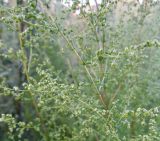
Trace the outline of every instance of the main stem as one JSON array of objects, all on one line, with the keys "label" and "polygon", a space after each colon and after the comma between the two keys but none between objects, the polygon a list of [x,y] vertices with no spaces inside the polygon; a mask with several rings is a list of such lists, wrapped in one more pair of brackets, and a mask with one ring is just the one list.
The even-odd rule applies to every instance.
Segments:
[{"label": "main stem", "polygon": [[[27,67],[27,60],[26,53],[24,47],[22,34],[20,30],[20,23],[18,29],[18,34],[20,49],[22,51],[22,55],[21,62],[22,60],[24,74],[28,83],[30,82],[30,78]],[[42,128],[43,131],[42,131],[44,135],[45,140],[48,141],[49,137],[45,126],[44,121],[41,116],[39,110],[35,99],[31,91],[32,90],[28,90],[32,103],[33,106],[35,110],[36,115],[40,120]]]}]

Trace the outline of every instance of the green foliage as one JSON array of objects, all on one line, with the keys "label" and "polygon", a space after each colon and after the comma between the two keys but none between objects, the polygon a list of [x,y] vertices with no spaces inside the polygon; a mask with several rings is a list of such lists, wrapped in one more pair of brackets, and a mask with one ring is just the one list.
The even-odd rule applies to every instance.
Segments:
[{"label": "green foliage", "polygon": [[[78,3],[76,1],[72,9],[59,9],[59,13],[53,15],[46,6],[50,1],[29,1],[14,8],[1,6],[0,13],[3,28],[0,45],[0,94],[2,98],[12,99],[14,106],[6,105],[15,110],[1,110],[0,127],[0,138],[5,141],[13,140],[34,141],[50,141],[54,140],[59,141],[119,141],[121,140],[126,141],[130,140],[137,141],[160,141],[160,107],[159,103],[160,99],[159,92],[160,94],[160,61],[159,57],[160,53],[160,44],[157,30],[159,26],[155,11],[160,7],[148,4],[147,11],[143,5],[133,8],[139,12],[135,17],[132,9],[117,15],[119,2],[103,2],[98,8],[96,12],[87,12],[81,8],[81,14],[74,19],[70,13],[73,13]],[[11,46],[12,41],[5,40],[8,38],[7,28],[15,35],[11,38],[16,42]],[[150,30],[148,28],[152,19],[157,19]],[[149,12],[152,16],[151,20],[148,18]],[[69,23],[73,20],[74,24]]]}]

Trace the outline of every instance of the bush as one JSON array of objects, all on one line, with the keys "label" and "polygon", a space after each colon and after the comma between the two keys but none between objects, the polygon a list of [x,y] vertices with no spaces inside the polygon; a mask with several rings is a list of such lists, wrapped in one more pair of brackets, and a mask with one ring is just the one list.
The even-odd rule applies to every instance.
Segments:
[{"label": "bush", "polygon": [[[159,64],[160,44],[157,37],[158,33],[153,33],[159,26],[155,24],[152,29],[147,29],[150,23],[148,16],[149,14],[154,15],[152,19],[156,19],[156,15],[153,9],[158,9],[158,7],[149,4],[146,11],[146,5],[134,6],[137,16],[132,15],[132,11],[128,10],[124,18],[119,15],[113,14],[118,12],[118,6],[122,2],[108,2],[108,8],[105,2],[97,7],[97,11],[88,13],[81,9],[81,14],[77,16],[73,25],[69,22],[73,20],[71,15],[77,3],[70,9],[64,9],[53,16],[43,2],[39,0],[36,2],[29,1],[14,8],[1,7],[1,20],[4,26],[14,33],[18,43],[13,47],[8,45],[2,37],[1,47],[1,66],[5,68],[0,71],[4,72],[12,65],[12,70],[18,70],[13,73],[10,71],[5,75],[0,76],[0,92],[2,97],[12,98],[14,102],[14,107],[7,107],[15,109],[11,112],[1,111],[1,116],[0,120],[3,140],[32,140],[53,141],[51,140],[86,141],[95,141],[144,140],[160,140],[160,128],[159,94],[160,90],[159,81]],[[146,36],[142,37],[138,31],[138,29]],[[111,16],[120,16],[112,20]],[[5,65],[6,60],[10,65]]]}]

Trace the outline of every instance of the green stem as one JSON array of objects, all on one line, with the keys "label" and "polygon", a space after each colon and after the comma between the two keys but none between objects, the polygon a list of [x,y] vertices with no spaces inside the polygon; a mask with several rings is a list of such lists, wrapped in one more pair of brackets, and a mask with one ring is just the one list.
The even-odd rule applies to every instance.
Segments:
[{"label": "green stem", "polygon": [[[27,82],[29,83],[30,81],[29,73],[27,67],[27,59],[23,43],[23,39],[22,34],[20,31],[21,30],[17,30],[19,31],[18,36],[19,40],[20,48],[22,52],[22,61],[24,73],[26,77]],[[33,106],[35,110],[36,114],[36,115],[40,120],[44,134],[45,134],[44,136],[46,140],[47,141],[48,141],[49,137],[47,131],[45,127],[44,121],[41,116],[39,110],[35,99],[31,91],[32,90],[28,90],[32,103]],[[20,25],[19,28],[17,29],[20,29]]]},{"label": "green stem", "polygon": [[[65,37],[65,35],[60,29],[55,20],[53,19],[51,14],[48,10],[44,5],[42,1],[40,0],[38,0],[38,1],[42,7],[45,11],[46,13],[54,24],[60,34],[66,41],[69,46],[73,51],[81,62],[84,64],[85,64],[85,63],[75,48],[73,44],[68,38],[66,35]],[[101,102],[106,109],[106,103],[105,105],[104,99],[97,87],[88,69],[86,65],[84,65],[84,68],[87,73],[87,74],[89,77],[91,81],[92,82],[96,92],[99,96]]]}]

